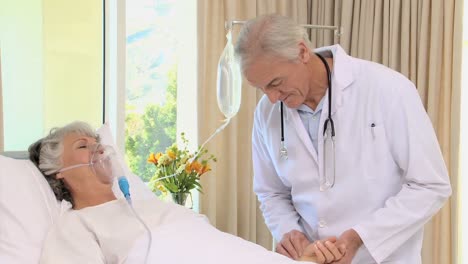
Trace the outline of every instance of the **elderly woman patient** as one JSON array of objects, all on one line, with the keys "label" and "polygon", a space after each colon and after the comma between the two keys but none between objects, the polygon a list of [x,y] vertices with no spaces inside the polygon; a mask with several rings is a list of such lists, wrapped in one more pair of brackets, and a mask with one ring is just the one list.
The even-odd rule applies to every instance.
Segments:
[{"label": "elderly woman patient", "polygon": [[[217,230],[208,223],[205,217],[181,206],[160,201],[156,198],[148,200],[133,201],[133,207],[152,234],[152,247],[147,249],[149,242],[147,230],[132,212],[132,209],[125,199],[117,199],[112,190],[114,180],[111,172],[103,167],[96,167],[94,157],[99,156],[107,148],[99,144],[99,137],[87,123],[75,122],[63,127],[54,129],[46,136],[29,147],[30,158],[45,176],[58,200],[62,202],[61,215],[49,232],[42,250],[41,263],[144,263],[145,258],[150,263],[296,263],[294,261],[249,242]],[[341,255],[333,244],[327,242],[329,248],[323,251],[327,254],[332,254],[334,259],[339,259]],[[315,257],[317,247],[312,244],[305,251],[307,255]]]}]

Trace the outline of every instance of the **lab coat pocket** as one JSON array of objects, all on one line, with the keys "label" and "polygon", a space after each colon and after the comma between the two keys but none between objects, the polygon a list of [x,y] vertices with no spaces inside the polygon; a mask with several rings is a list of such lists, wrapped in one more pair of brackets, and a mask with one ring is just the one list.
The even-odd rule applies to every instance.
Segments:
[{"label": "lab coat pocket", "polygon": [[377,122],[370,122],[367,127],[364,134],[364,150],[365,152],[364,157],[365,159],[363,164],[366,178],[372,180],[376,179],[381,178],[382,174],[386,173],[386,169],[387,160],[389,156],[389,151],[384,126]]},{"label": "lab coat pocket", "polygon": [[286,187],[291,187],[293,178],[292,180],[290,177],[292,175],[296,175],[297,173],[295,170],[295,165],[297,161],[296,154],[296,149],[292,147],[288,147],[288,155],[287,159],[280,158],[279,151],[278,152],[278,157],[276,161],[274,162],[276,170],[277,173],[279,178],[283,183]]},{"label": "lab coat pocket", "polygon": [[278,159],[276,162],[276,170],[280,179],[284,185],[290,188],[295,188],[304,186],[304,184],[310,184],[312,181],[314,184],[318,184],[318,165],[310,155],[309,151],[305,147],[293,142],[297,144],[289,144],[294,147],[288,148],[288,160]]}]

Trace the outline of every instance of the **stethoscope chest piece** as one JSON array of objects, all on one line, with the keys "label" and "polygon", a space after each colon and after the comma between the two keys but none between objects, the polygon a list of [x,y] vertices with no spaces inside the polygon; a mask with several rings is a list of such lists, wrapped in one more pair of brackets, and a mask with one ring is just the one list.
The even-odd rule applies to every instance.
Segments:
[{"label": "stethoscope chest piece", "polygon": [[280,158],[283,160],[287,160],[288,158],[288,153],[287,149],[285,145],[284,134],[284,120],[283,116],[284,116],[283,102],[280,102],[280,106],[281,124],[281,143],[279,151]]},{"label": "stethoscope chest piece", "polygon": [[279,152],[280,156],[281,159],[283,160],[287,160],[288,158],[288,152],[286,147],[284,143],[284,141],[282,141],[281,144]]}]

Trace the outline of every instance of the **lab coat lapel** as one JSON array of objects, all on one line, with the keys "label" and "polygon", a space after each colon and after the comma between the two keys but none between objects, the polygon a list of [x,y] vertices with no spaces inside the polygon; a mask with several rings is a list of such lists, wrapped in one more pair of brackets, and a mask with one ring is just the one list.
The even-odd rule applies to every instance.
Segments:
[{"label": "lab coat lapel", "polygon": [[294,127],[294,130],[306,148],[308,152],[309,152],[316,162],[318,162],[317,154],[310,138],[308,134],[296,109],[287,109],[288,113],[292,118],[293,123]]},{"label": "lab coat lapel", "polygon": [[344,101],[343,93],[345,89],[351,86],[354,81],[352,63],[349,57],[339,45],[333,52],[334,60],[334,64],[332,76],[332,84],[333,88],[332,101],[333,99],[332,108],[332,116],[336,113],[337,109],[343,105],[343,99]]},{"label": "lab coat lapel", "polygon": [[[339,133],[339,127],[340,125],[335,117],[337,111],[343,104],[343,91],[352,84],[354,80],[353,74],[352,63],[349,56],[345,52],[338,44],[333,46],[325,47],[314,50],[318,52],[325,50],[330,50],[333,55],[334,63],[332,71],[332,99],[331,112],[332,118],[335,122],[334,123],[336,134],[335,140],[340,140]],[[328,104],[330,103],[328,100],[328,91],[325,95],[325,100],[323,105],[318,134],[318,159],[316,154],[314,157],[319,166],[319,174],[323,177],[324,170],[323,163],[323,149],[324,145],[323,132],[325,120],[328,118]]]},{"label": "lab coat lapel", "polygon": [[[325,49],[329,50],[333,53],[334,63],[332,74],[332,85],[333,89],[332,98],[332,117],[343,104],[343,90],[350,86],[353,82],[354,78],[352,73],[353,71],[350,58],[338,44],[333,46],[325,47],[316,50],[316,51],[325,50]],[[307,150],[320,167],[320,173],[323,173],[323,169],[319,161],[317,153],[318,152],[320,157],[323,153],[323,126],[328,114],[328,99],[326,99],[322,109],[321,121],[320,122],[318,134],[318,149],[316,153],[315,149],[298,113],[296,109],[290,109],[286,108],[292,120],[295,129],[294,130],[297,135],[307,149]],[[335,129],[338,130],[339,124],[335,124]]]},{"label": "lab coat lapel", "polygon": [[[332,53],[334,62],[332,72],[332,88],[333,86],[332,95],[332,116],[335,114],[339,107],[341,107],[343,103],[343,99],[342,95],[344,90],[352,84],[354,80],[353,73],[352,62],[349,55],[347,55],[343,49],[338,45],[334,45],[332,46],[324,47],[316,49],[315,52],[320,52],[326,50],[330,50]],[[324,106],[324,110],[325,108],[328,115],[328,106]]]}]

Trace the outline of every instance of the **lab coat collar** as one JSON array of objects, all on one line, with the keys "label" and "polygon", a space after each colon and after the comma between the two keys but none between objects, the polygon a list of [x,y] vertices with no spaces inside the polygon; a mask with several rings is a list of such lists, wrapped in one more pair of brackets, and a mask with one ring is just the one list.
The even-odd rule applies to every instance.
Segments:
[{"label": "lab coat collar", "polygon": [[[341,47],[340,45],[334,45],[332,46],[322,47],[313,51],[318,52],[328,50],[332,51],[333,56],[332,83],[333,88],[332,101],[333,99],[332,110],[332,115],[336,113],[337,109],[343,105],[343,100],[342,91],[351,86],[354,81],[352,59]],[[290,113],[296,129],[295,130],[299,137],[306,146],[314,160],[318,163],[318,156],[314,149],[314,148],[306,130],[303,125],[297,110],[289,109],[287,107],[286,123],[288,119],[287,117]],[[324,97],[325,99],[322,108],[322,116],[328,115],[328,90]],[[322,118],[322,123],[319,127],[319,139],[318,152],[321,152],[321,145],[323,125],[325,118]]]},{"label": "lab coat collar", "polygon": [[332,52],[333,56],[332,82],[333,88],[332,101],[333,99],[332,110],[333,115],[337,110],[343,103],[342,91],[351,85],[354,81],[352,62],[351,58],[343,49],[340,45],[336,44],[337,45],[323,47],[315,49],[314,52],[320,52],[328,50]]}]

